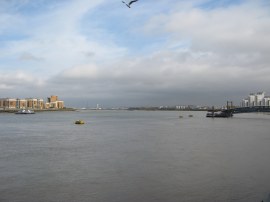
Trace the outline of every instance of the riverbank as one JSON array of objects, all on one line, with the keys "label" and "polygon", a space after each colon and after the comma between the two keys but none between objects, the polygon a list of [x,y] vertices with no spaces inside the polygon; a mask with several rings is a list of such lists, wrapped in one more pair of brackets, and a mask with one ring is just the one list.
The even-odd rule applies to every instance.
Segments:
[{"label": "riverbank", "polygon": [[[53,108],[49,109],[35,109],[34,111],[38,113],[41,112],[52,112],[67,111],[74,111],[77,109],[71,108],[56,109],[52,109]],[[20,110],[18,109],[0,109],[0,113],[14,113],[16,112]]]}]

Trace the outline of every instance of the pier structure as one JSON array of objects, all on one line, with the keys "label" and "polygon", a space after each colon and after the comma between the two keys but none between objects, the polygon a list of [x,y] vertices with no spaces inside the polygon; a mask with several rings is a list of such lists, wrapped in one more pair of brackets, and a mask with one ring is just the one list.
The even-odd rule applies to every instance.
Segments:
[{"label": "pier structure", "polygon": [[259,106],[241,107],[234,107],[232,102],[231,101],[227,101],[227,105],[226,109],[218,110],[217,110],[213,108],[211,109],[213,110],[209,110],[206,116],[207,117],[215,118],[217,117],[226,118],[233,117],[234,114],[247,113],[251,113],[266,112],[270,112],[270,106]]},{"label": "pier structure", "polygon": [[234,106],[232,101],[227,101],[227,105],[225,109],[214,110],[214,106],[211,110],[209,110],[206,116],[207,117],[232,117],[234,113],[235,114],[243,113],[270,112],[270,96],[266,96],[266,93],[262,91],[263,92],[254,93],[250,93],[248,97],[242,100],[240,107],[236,107]]},{"label": "pier structure", "polygon": [[233,114],[246,113],[252,113],[256,112],[254,113],[263,112],[270,112],[270,106],[254,106],[252,107],[239,107],[232,109]]}]

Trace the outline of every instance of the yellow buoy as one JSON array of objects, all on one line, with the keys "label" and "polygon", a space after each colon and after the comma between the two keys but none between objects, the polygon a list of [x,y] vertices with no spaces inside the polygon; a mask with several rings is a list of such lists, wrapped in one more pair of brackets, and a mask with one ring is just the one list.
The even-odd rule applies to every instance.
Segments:
[{"label": "yellow buoy", "polygon": [[82,120],[77,120],[76,119],[75,124],[83,124],[86,123]]}]

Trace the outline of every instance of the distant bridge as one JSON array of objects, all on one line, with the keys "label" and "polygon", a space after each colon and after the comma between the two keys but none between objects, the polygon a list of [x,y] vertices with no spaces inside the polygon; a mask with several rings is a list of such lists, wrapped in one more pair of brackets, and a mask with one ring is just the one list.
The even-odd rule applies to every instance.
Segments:
[{"label": "distant bridge", "polygon": [[255,106],[251,107],[240,107],[228,109],[230,111],[234,114],[243,113],[247,113],[262,112],[270,112],[270,106]]},{"label": "distant bridge", "polygon": [[220,117],[224,118],[231,117],[234,115],[232,114],[247,113],[251,113],[266,112],[270,112],[270,106],[262,106],[244,107],[234,107],[231,101],[231,106],[230,106],[227,101],[227,109],[217,110],[213,109],[208,111],[206,117],[210,117],[214,118],[216,117]]}]

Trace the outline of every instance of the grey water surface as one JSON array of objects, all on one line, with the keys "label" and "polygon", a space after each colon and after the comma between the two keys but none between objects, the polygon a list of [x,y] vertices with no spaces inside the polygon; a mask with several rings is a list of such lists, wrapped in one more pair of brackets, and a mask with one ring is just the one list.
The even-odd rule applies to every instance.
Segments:
[{"label": "grey water surface", "polygon": [[[267,199],[270,189],[270,114],[239,114],[232,118],[219,119],[205,118],[205,112],[175,112],[147,111],[93,111],[83,110],[76,112],[45,112],[32,115],[20,115],[0,113],[0,202],[7,202],[153,202],[260,202]],[[85,125],[79,125],[73,123],[78,119],[84,119]]]}]

